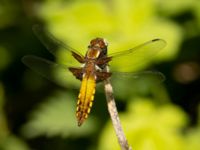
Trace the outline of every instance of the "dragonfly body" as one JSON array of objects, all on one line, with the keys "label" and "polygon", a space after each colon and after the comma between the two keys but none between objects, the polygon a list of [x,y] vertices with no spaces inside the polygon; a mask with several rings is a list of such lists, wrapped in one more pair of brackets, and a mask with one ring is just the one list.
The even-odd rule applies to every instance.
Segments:
[{"label": "dragonfly body", "polygon": [[82,81],[77,104],[76,116],[78,121],[78,126],[80,126],[88,116],[90,112],[93,103],[96,85],[96,82],[99,82],[104,80],[111,76],[111,73],[105,71],[104,69],[107,65],[107,63],[111,60],[107,55],[107,44],[104,39],[100,38],[96,38],[91,41],[89,47],[88,45],[88,50],[84,58],[75,53],[72,53],[75,59],[81,63],[83,63],[83,67],[81,68],[75,68],[69,67],[69,69],[73,74],[76,78]]}]

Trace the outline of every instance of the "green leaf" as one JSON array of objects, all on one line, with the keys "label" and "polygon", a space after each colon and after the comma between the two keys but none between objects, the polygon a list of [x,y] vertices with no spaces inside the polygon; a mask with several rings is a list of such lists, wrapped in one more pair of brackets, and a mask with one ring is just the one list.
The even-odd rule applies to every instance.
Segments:
[{"label": "green leaf", "polygon": [[59,135],[64,137],[73,136],[81,136],[85,135],[90,134],[94,131],[97,126],[95,122],[94,123],[94,118],[90,115],[89,117],[80,128],[79,126],[78,128],[75,114],[76,108],[76,97],[75,97],[70,94],[66,92],[57,92],[53,94],[49,98],[36,109],[34,110],[30,116],[30,120],[23,126],[22,130],[22,134],[27,137],[32,138],[30,137],[35,137],[41,135],[54,136]]}]

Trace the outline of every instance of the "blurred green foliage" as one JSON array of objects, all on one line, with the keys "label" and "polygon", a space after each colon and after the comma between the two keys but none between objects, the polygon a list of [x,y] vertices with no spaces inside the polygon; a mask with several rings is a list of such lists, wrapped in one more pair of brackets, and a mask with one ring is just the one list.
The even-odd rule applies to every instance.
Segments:
[{"label": "blurred green foliage", "polygon": [[0,56],[2,56],[4,57],[1,57],[0,62],[0,70],[1,70],[5,69],[10,62],[11,61],[10,58],[10,53],[9,55],[8,50],[3,47],[0,47]]},{"label": "blurred green foliage", "polygon": [[[90,40],[96,37],[104,37],[109,43],[108,54],[128,49],[155,38],[161,38],[167,41],[167,46],[157,55],[151,59],[147,59],[138,67],[132,65],[131,71],[140,70],[153,67],[157,68],[165,74],[167,80],[162,84],[160,79],[149,77],[145,75],[135,78],[123,78],[113,76],[112,82],[123,128],[133,149],[142,150],[163,150],[167,149],[182,150],[199,150],[200,126],[198,107],[200,97],[199,92],[200,88],[199,75],[200,77],[199,51],[200,27],[200,2],[196,0],[176,0],[172,1],[154,0],[85,0],[66,1],[62,0],[24,1],[1,0],[0,5],[0,82],[0,149],[4,150],[53,149],[61,150],[66,149],[95,149],[104,150],[119,149],[113,128],[106,109],[106,101],[103,93],[97,93],[92,111],[88,119],[81,127],[77,127],[75,113],[78,90],[72,90],[79,88],[78,84],[62,70],[53,70],[52,74],[56,78],[56,84],[51,83],[35,74],[20,63],[20,58],[27,54],[37,54],[51,59],[52,57],[45,51],[43,46],[32,35],[31,26],[37,22],[44,24],[45,28],[57,38],[63,42],[78,50],[84,55]],[[67,63],[68,59],[62,49],[58,49],[55,60],[58,63]],[[120,69],[120,62],[117,62],[115,68]],[[183,63],[183,68],[177,67]],[[192,78],[192,72],[197,78]],[[195,70],[191,64],[195,64]]]},{"label": "blurred green foliage", "polygon": [[5,114],[3,108],[5,102],[4,101],[5,97],[4,99],[4,90],[2,84],[0,84],[0,149],[5,150],[27,150],[29,149],[25,142],[23,141],[18,137],[17,137],[11,133],[10,132],[8,128],[8,126]]},{"label": "blurred green foliage", "polygon": [[19,8],[17,7],[17,3],[12,3],[12,1],[10,0],[1,0],[0,3],[0,19],[1,17],[0,24],[0,29],[3,28],[5,28],[14,24],[17,20],[17,18],[19,14]]},{"label": "blurred green foliage", "polygon": [[46,103],[41,104],[39,108],[34,111],[30,117],[31,121],[26,124],[25,125],[22,129],[22,133],[27,137],[32,138],[41,135],[45,134],[50,137],[53,136],[59,135],[65,137],[71,136],[72,137],[81,136],[89,134],[94,131],[95,127],[97,127],[97,122],[96,124],[92,118],[92,117],[88,120],[86,125],[81,128],[77,126],[76,118],[74,116],[74,110],[76,109],[75,102],[76,97],[71,95],[67,92],[63,92],[55,92],[52,96],[50,95]]},{"label": "blurred green foliage", "polygon": [[193,10],[196,4],[197,6],[198,4],[197,0],[182,0],[170,1],[166,1],[158,0],[158,1],[160,8],[160,9],[165,15],[169,15],[170,16],[183,13],[189,10]]},{"label": "blurred green foliage", "polygon": [[[165,150],[169,149],[174,150],[198,150],[200,146],[197,142],[199,138],[199,129],[194,129],[197,133],[191,137],[191,131],[184,132],[189,120],[187,115],[178,107],[174,105],[168,104],[157,106],[153,103],[153,99],[136,98],[138,99],[134,99],[134,102],[129,103],[129,107],[127,112],[120,115],[121,121],[130,144],[136,149],[145,150],[145,149],[152,150],[161,150],[159,149]],[[100,139],[100,143],[99,150],[120,149],[117,143],[117,138],[112,138],[115,134],[111,122],[109,122],[105,127],[104,131]]]}]

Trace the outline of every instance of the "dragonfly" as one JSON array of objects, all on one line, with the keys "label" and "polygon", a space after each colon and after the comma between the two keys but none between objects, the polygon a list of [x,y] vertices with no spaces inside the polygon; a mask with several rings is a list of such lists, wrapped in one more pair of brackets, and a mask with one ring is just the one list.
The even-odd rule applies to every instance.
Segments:
[{"label": "dragonfly", "polygon": [[[97,83],[101,82],[109,78],[114,74],[120,73],[128,74],[133,77],[136,74],[129,70],[129,66],[140,64],[147,59],[149,59],[166,46],[166,42],[162,39],[154,39],[146,42],[138,46],[134,47],[130,49],[108,54],[108,44],[106,40],[102,38],[95,38],[90,41],[88,48],[84,56],[80,52],[56,39],[55,37],[38,26],[33,27],[34,32],[39,39],[52,54],[56,56],[58,47],[64,48],[66,54],[66,58],[70,61],[66,65],[56,63],[37,56],[31,55],[24,56],[21,61],[27,66],[33,70],[48,77],[49,76],[47,72],[44,71],[49,68],[63,67],[68,73],[76,78],[76,79],[81,81],[80,91],[79,92],[76,111],[76,115],[78,126],[81,126],[86,119],[87,119],[92,107]],[[112,65],[117,62],[124,66],[122,70],[117,69]],[[155,77],[156,76],[163,78],[162,74],[155,73]],[[80,66],[73,66],[74,62],[78,62]],[[136,59],[132,65],[133,59]],[[127,61],[120,61],[125,60]]]}]

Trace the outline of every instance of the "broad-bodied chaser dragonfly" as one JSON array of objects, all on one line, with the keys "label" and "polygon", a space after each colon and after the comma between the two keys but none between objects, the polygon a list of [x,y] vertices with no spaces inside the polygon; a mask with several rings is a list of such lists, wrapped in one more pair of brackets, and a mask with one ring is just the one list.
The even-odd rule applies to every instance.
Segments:
[{"label": "broad-bodied chaser dragonfly", "polygon": [[[83,65],[72,67],[70,63],[68,65],[64,65],[65,69],[69,71],[76,78],[81,81],[81,85],[77,103],[76,115],[78,123],[78,126],[81,126],[88,116],[92,107],[93,103],[96,86],[96,83],[103,81],[108,78],[112,76],[112,72],[111,71],[115,70],[115,74],[118,70],[112,67],[112,64],[117,61],[119,63],[123,64],[125,69],[119,72],[130,72],[130,69],[126,69],[126,66],[133,65],[132,62],[133,59],[136,59],[135,64],[139,64],[146,59],[150,59],[153,55],[162,49],[166,44],[165,40],[159,39],[154,39],[145,43],[130,49],[118,52],[111,54],[107,54],[107,50],[108,44],[103,38],[96,38],[91,40],[87,50],[85,56],[80,53],[74,49],[64,44],[57,40],[51,35],[43,31],[40,27],[36,26],[33,29],[35,33],[40,40],[52,54],[56,55],[56,49],[60,46],[66,49],[67,58],[73,57],[73,59]],[[44,71],[46,69],[42,66],[60,66],[55,63],[36,56],[24,56],[22,60],[25,65],[26,65],[35,71],[45,75]],[[120,62],[121,58],[126,58],[122,60],[126,62]],[[109,67],[110,72],[105,68]],[[138,60],[137,57],[141,57]]]}]

